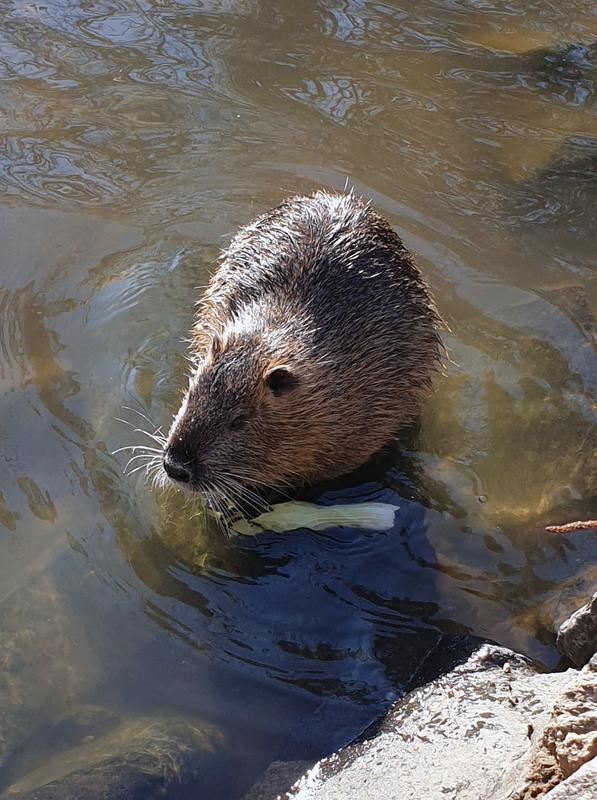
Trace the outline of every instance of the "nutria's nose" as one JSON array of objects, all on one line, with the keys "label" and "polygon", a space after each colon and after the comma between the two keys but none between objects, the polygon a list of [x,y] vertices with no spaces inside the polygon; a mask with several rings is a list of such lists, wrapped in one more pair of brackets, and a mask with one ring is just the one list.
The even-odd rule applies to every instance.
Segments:
[{"label": "nutria's nose", "polygon": [[164,470],[171,479],[183,483],[189,483],[191,480],[191,472],[186,466],[178,462],[172,455],[170,451],[167,451],[164,456],[163,461]]}]

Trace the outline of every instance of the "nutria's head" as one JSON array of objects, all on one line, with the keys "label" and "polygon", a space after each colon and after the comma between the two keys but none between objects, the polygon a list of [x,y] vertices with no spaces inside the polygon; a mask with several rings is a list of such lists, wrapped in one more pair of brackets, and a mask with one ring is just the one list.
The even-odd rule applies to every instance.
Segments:
[{"label": "nutria's head", "polygon": [[215,337],[206,358],[200,362],[190,380],[190,384],[170,432],[164,454],[164,469],[170,478],[193,491],[207,491],[214,482],[253,484],[263,481],[272,483],[283,476],[267,468],[273,450],[279,451],[275,459],[276,466],[284,461],[283,448],[289,444],[279,434],[281,423],[287,421],[301,394],[301,376],[294,364],[281,363],[265,351],[258,336],[248,333],[229,337],[225,340]]}]

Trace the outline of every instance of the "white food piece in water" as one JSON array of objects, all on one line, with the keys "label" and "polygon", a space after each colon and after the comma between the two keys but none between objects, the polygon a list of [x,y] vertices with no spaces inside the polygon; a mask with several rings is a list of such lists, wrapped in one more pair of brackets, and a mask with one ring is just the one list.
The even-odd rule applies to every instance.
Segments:
[{"label": "white food piece in water", "polygon": [[388,530],[393,527],[395,513],[399,507],[388,503],[372,502],[326,506],[300,501],[291,501],[275,505],[272,510],[261,515],[251,521],[243,520],[235,522],[231,529],[236,533],[244,535],[253,535],[262,531],[281,533],[303,528],[318,531],[340,526],[373,530]]}]

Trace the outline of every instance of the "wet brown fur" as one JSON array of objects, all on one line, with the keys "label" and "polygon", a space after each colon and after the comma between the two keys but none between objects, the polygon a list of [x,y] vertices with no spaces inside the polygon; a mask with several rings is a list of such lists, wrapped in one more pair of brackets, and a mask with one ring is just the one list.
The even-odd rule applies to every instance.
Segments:
[{"label": "wet brown fur", "polygon": [[[441,355],[438,315],[414,260],[390,225],[357,196],[319,191],[311,196],[290,198],[239,231],[226,250],[202,300],[193,334],[191,351],[195,366],[187,395],[171,429],[167,445],[182,463],[197,463],[199,472],[190,488],[202,490],[227,474],[246,485],[310,483],[351,471],[365,461],[417,414],[421,395],[428,391]],[[286,366],[290,389],[280,396],[273,396],[264,379],[275,366]]]}]

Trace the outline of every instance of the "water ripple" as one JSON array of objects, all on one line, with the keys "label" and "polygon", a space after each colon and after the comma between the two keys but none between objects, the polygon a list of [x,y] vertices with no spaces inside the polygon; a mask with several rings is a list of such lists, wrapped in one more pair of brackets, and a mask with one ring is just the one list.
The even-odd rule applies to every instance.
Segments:
[{"label": "water ripple", "polygon": [[43,200],[53,199],[62,203],[96,206],[113,201],[125,188],[108,175],[111,170],[98,156],[70,142],[26,136],[18,137],[0,137],[0,179],[6,193],[11,194],[16,190]]},{"label": "water ripple", "polygon": [[26,360],[23,353],[22,336],[20,321],[27,305],[29,292],[25,290],[18,290],[13,292],[0,288],[0,385],[4,391],[13,389],[21,383],[26,373]]}]

